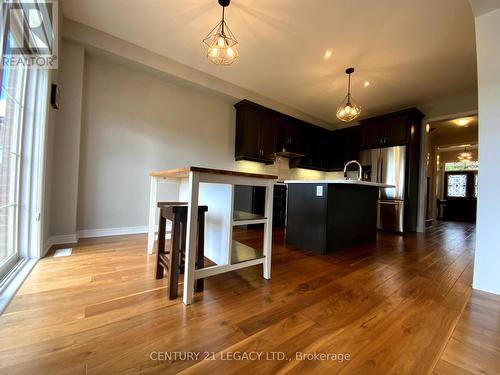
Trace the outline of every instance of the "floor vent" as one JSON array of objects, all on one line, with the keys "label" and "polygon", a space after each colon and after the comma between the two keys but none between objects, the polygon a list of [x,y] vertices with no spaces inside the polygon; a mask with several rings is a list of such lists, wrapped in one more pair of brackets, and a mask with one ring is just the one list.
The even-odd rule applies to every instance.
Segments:
[{"label": "floor vent", "polygon": [[63,257],[70,256],[72,253],[72,248],[67,248],[63,249],[57,249],[54,254],[53,257]]}]

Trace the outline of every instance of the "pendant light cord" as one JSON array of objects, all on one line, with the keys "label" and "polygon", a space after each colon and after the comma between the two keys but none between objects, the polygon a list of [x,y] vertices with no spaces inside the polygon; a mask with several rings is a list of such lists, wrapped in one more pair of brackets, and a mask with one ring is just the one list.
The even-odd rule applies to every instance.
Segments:
[{"label": "pendant light cord", "polygon": [[348,77],[348,90],[347,103],[350,103],[350,99],[351,93],[350,94],[351,88],[351,75],[349,72]]},{"label": "pendant light cord", "polygon": [[225,20],[224,22],[225,14],[225,8],[223,5],[222,9],[223,7],[222,12],[222,26],[221,30],[223,36],[224,34],[224,28]]}]

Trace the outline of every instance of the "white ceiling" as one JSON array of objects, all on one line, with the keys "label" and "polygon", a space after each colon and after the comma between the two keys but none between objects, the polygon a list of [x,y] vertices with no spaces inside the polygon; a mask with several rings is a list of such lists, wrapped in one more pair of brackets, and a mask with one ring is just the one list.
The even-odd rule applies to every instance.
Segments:
[{"label": "white ceiling", "polygon": [[477,17],[497,9],[500,8],[500,0],[470,0],[475,16]]},{"label": "white ceiling", "polygon": [[[353,95],[363,107],[363,117],[409,106],[420,106],[444,99],[477,91],[474,25],[474,20],[468,0],[272,0],[233,0],[226,13],[226,20],[240,43],[240,59],[230,67],[214,66],[205,57],[200,42],[219,20],[221,9],[216,0],[84,0],[64,0],[63,11],[66,17],[130,42],[332,123],[336,123],[335,111],[346,92],[345,67],[352,66],[356,68],[353,78]],[[327,61],[323,57],[328,48],[334,53]],[[370,81],[371,85],[365,88],[364,81]]]},{"label": "white ceiling", "polygon": [[478,139],[478,115],[474,115],[466,117],[471,122],[465,126],[459,126],[453,121],[457,119],[451,119],[432,122],[429,125],[431,130],[430,137],[432,143],[440,145],[440,146],[452,144],[457,141],[461,144],[465,142],[468,143],[477,143]]}]

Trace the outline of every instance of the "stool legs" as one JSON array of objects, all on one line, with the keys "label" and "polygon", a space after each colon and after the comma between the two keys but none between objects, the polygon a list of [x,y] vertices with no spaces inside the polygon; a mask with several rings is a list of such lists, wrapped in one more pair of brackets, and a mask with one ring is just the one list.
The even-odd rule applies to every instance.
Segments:
[{"label": "stool legs", "polygon": [[[178,290],[179,274],[184,272],[185,255],[187,240],[187,207],[184,206],[170,205],[165,204],[165,207],[160,206],[160,212],[158,236],[158,247],[156,271],[156,279],[162,279],[166,270],[168,272],[169,282],[169,298],[174,299],[178,298]],[[197,225],[198,239],[196,248],[195,269],[199,269],[204,267],[204,249],[205,213],[207,210],[207,206],[200,206]],[[171,237],[167,250],[166,241],[166,223],[168,219],[172,224]],[[194,284],[194,291],[199,292],[203,291],[204,287],[203,279],[197,279]]]},{"label": "stool legs", "polygon": [[161,257],[162,254],[165,254],[165,242],[166,222],[166,218],[163,217],[160,212],[159,226],[158,235],[158,249],[157,256],[156,275],[156,279],[162,279],[164,276],[164,267],[162,266]]},{"label": "stool legs", "polygon": [[[197,254],[196,269],[204,268],[204,241],[205,221],[205,217],[204,213],[200,213],[202,214],[198,216],[198,233]],[[197,279],[195,282],[195,292],[199,292],[203,291],[204,287],[204,279]]]}]

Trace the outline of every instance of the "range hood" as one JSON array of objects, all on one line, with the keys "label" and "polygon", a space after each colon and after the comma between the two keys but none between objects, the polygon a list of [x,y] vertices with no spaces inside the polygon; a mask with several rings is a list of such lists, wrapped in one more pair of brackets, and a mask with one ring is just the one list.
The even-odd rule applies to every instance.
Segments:
[{"label": "range hood", "polygon": [[305,155],[305,154],[295,151],[286,148],[282,148],[281,150],[276,152],[275,155],[287,158],[297,158],[304,157]]}]

